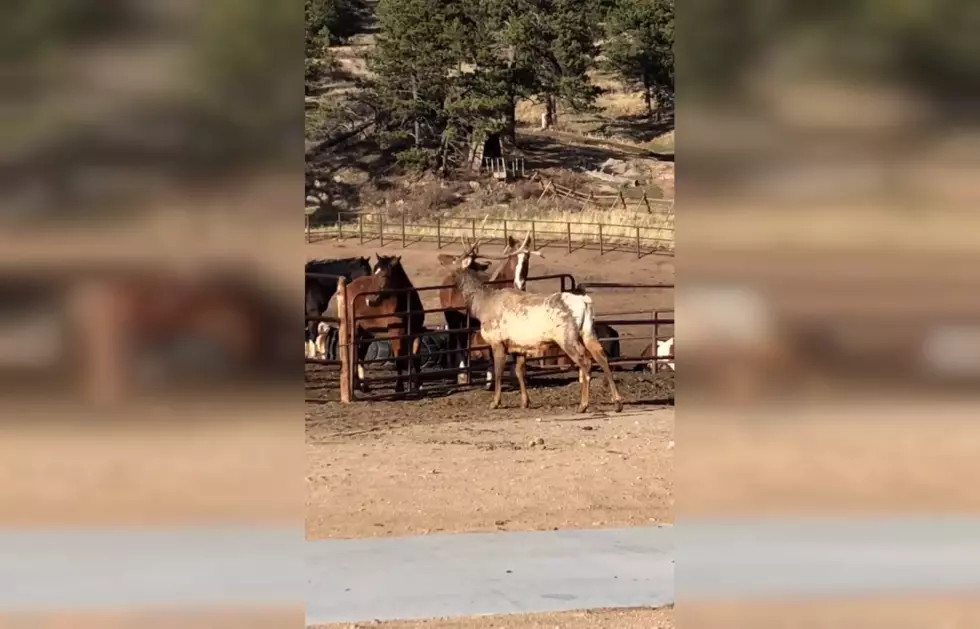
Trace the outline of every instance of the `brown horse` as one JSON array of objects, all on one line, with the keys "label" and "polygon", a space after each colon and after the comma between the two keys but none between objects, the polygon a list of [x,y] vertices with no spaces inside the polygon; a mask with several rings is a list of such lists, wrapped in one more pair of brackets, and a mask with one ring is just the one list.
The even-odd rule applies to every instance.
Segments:
[{"label": "brown horse", "polygon": [[354,278],[348,285],[348,316],[354,327],[358,357],[357,378],[362,391],[367,392],[362,363],[372,340],[376,338],[388,338],[394,355],[397,374],[395,392],[404,392],[403,372],[408,368],[408,360],[412,361],[412,382],[416,382],[422,364],[415,350],[418,345],[405,336],[422,333],[425,315],[421,299],[401,264],[401,256],[382,256],[376,254],[377,260],[370,276]]},{"label": "brown horse", "polygon": [[[529,271],[529,258],[532,252],[540,256],[538,252],[524,251],[530,236],[529,232],[523,243],[519,244],[511,235],[502,253],[503,261],[488,277],[486,273],[490,264],[475,261],[482,243],[480,239],[471,244],[463,236],[461,239],[464,249],[460,259],[467,268],[474,271],[484,280],[491,282],[500,282],[492,286],[500,288],[512,285],[520,290],[525,290]],[[465,301],[457,287],[451,286],[440,290],[439,294],[441,307],[447,309],[444,313],[448,334],[448,345],[450,359],[457,364],[460,369],[465,369],[466,359],[467,336],[469,336],[469,347],[486,346],[478,329],[470,333],[464,332],[468,328],[479,328],[481,322],[471,315],[467,326],[467,314]],[[470,359],[490,361],[491,355],[489,347],[470,351]],[[461,384],[469,383],[469,374],[464,371],[459,374],[457,381]],[[487,388],[492,387],[492,372],[488,371]],[[452,284],[452,278],[448,275],[441,283]]]}]

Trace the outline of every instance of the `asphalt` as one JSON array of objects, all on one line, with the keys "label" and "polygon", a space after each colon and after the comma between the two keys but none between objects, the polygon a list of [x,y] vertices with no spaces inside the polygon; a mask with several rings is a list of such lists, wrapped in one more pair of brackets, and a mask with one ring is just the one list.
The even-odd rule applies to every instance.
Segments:
[{"label": "asphalt", "polygon": [[890,594],[980,594],[980,517],[897,517],[868,518],[680,520],[675,527],[422,536],[418,537],[304,541],[302,529],[221,528],[172,530],[0,530],[0,613],[30,611],[141,610],[164,607],[273,607],[305,605],[309,623],[544,611],[605,607],[655,606],[674,602],[675,576],[679,602],[731,598],[773,600],[788,598]]}]

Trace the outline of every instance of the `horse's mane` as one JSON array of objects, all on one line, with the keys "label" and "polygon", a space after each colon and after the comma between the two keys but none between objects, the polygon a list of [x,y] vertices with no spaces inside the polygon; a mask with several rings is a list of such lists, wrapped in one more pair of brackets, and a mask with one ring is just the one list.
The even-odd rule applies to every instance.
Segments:
[{"label": "horse's mane", "polygon": [[317,258],[311,259],[306,261],[306,268],[308,269],[312,266],[355,263],[359,262],[364,258],[358,257],[350,257],[348,258],[339,258],[335,259]]}]

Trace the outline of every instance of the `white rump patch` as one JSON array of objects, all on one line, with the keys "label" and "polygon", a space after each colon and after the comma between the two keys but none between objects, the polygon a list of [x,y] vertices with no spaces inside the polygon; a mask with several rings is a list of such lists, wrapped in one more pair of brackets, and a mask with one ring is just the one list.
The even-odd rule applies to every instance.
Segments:
[{"label": "white rump patch", "polygon": [[587,295],[580,295],[572,293],[562,292],[560,296],[563,302],[570,311],[575,322],[583,338],[594,337],[594,316],[593,303],[591,297]]},{"label": "white rump patch", "polygon": [[674,350],[674,337],[671,337],[665,340],[657,340],[656,354],[657,358],[656,362],[666,364],[670,370],[675,370],[674,361],[666,358],[670,357]]}]

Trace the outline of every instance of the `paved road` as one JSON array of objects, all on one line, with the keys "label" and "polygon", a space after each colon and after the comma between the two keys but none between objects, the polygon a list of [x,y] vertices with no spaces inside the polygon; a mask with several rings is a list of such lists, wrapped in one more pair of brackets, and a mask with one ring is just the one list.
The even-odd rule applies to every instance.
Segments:
[{"label": "paved road", "polygon": [[301,530],[191,529],[180,531],[0,531],[0,611],[61,611],[207,605],[274,606],[302,604],[305,594],[309,621],[345,620],[659,604],[674,600],[672,545],[677,544],[677,585],[681,601],[732,596],[774,599],[779,597],[923,592],[980,593],[980,518],[932,518],[682,521],[676,527],[609,530],[426,536],[417,538],[304,541]]},{"label": "paved road", "polygon": [[600,607],[662,606],[674,601],[674,570],[672,556],[672,528],[647,527],[627,529],[440,535],[405,538],[313,542],[307,560],[308,580],[307,623],[346,622],[374,619],[411,619],[446,616],[556,611]]}]

